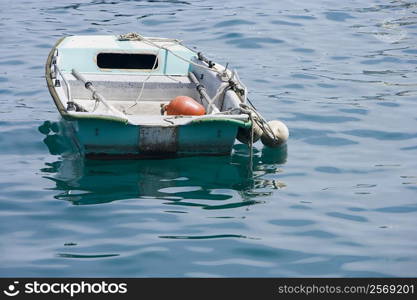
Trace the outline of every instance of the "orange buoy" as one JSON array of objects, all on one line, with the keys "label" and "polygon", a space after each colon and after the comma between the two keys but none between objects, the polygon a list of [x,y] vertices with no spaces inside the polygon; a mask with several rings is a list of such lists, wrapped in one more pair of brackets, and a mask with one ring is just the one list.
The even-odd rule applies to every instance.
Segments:
[{"label": "orange buoy", "polygon": [[177,96],[169,102],[169,104],[164,107],[165,112],[166,110],[167,115],[204,115],[206,112],[204,106],[202,105],[192,98],[187,96]]}]

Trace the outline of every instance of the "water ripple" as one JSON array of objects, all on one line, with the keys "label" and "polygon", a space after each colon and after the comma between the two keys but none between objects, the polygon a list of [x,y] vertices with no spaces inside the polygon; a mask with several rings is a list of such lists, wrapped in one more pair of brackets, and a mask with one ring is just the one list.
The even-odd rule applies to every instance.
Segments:
[{"label": "water ripple", "polygon": [[[415,153],[417,149],[416,116],[416,3],[384,0],[373,3],[354,1],[315,2],[265,1],[258,3],[246,1],[117,0],[61,1],[7,1],[0,18],[2,45],[0,77],[0,204],[2,244],[0,275],[21,277],[88,276],[147,277],[182,276],[199,277],[300,277],[417,276],[416,214],[417,168]],[[77,156],[75,145],[65,137],[56,109],[45,85],[44,64],[50,48],[63,35],[86,34],[120,34],[132,31],[145,35],[178,38],[215,61],[236,68],[249,90],[249,97],[266,119],[283,119],[291,130],[288,146],[279,150],[265,149],[259,141],[253,147],[253,170],[248,164],[249,150],[237,142],[230,157],[206,157],[145,161],[89,161]]]}]

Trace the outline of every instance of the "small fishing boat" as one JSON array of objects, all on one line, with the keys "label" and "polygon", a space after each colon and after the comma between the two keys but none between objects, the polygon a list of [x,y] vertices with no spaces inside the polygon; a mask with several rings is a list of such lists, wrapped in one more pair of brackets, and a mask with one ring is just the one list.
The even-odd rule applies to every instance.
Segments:
[{"label": "small fishing boat", "polygon": [[251,146],[259,139],[268,147],[277,147],[285,143],[288,137],[288,129],[281,121],[273,121],[267,122],[248,101],[246,87],[240,80],[236,71],[209,60],[203,55],[192,50],[176,39],[144,37],[135,32],[123,35],[91,36],[70,36],[60,39],[51,50],[46,63],[46,78],[49,91],[68,131],[81,153],[92,158],[100,158],[201,155],[226,155],[230,153],[236,138],[240,141]]}]

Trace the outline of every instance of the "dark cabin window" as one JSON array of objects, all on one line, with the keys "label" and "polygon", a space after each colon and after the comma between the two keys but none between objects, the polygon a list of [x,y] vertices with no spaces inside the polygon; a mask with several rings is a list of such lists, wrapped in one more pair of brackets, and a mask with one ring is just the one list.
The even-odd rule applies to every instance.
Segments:
[{"label": "dark cabin window", "polygon": [[154,70],[158,67],[158,60],[155,62],[156,55],[150,54],[145,54],[123,53],[99,53],[97,56],[97,64],[99,68],[116,69],[151,69],[155,65]]}]

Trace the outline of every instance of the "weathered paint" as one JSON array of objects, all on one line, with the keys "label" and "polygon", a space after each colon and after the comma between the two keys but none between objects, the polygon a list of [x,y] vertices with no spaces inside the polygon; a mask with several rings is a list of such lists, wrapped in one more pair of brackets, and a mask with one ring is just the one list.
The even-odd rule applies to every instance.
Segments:
[{"label": "weathered paint", "polygon": [[176,153],[178,149],[178,143],[177,136],[178,126],[169,127],[151,126],[139,126],[139,153]]}]

